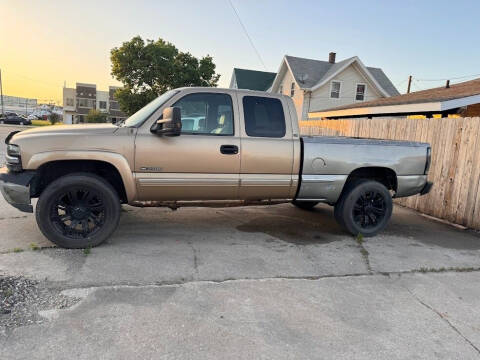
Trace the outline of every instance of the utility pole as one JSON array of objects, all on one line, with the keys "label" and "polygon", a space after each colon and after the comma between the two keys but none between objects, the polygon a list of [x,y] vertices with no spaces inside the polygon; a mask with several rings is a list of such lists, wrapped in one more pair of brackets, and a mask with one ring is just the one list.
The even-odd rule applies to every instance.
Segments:
[{"label": "utility pole", "polygon": [[3,116],[4,112],[4,108],[3,95],[3,89],[1,73],[1,68],[0,71],[0,91],[1,107],[1,113]]},{"label": "utility pole", "polygon": [[407,93],[410,93],[411,88],[412,76],[411,74],[408,79]]}]

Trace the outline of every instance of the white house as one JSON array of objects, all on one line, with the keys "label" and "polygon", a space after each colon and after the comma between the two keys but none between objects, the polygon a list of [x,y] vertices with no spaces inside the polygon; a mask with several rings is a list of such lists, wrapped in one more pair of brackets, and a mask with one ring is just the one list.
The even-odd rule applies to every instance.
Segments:
[{"label": "white house", "polygon": [[366,67],[359,58],[355,56],[338,62],[335,61],[336,53],[329,53],[329,61],[314,60],[285,55],[269,91],[291,96],[295,104],[299,119],[308,119],[308,113],[316,112],[330,108],[399,95],[399,93],[392,83],[380,68]]}]

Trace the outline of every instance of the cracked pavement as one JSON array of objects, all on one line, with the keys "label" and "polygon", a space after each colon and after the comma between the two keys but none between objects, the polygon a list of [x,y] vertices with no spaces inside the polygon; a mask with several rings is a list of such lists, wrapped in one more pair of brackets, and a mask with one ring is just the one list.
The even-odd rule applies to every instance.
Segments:
[{"label": "cracked pavement", "polygon": [[[23,321],[0,334],[0,359],[61,359],[66,358],[141,359],[352,359],[479,359],[480,353],[480,235],[474,231],[462,230],[425,218],[405,208],[396,207],[391,223],[383,234],[374,238],[355,239],[342,232],[333,219],[332,208],[320,205],[312,212],[303,211],[288,204],[269,207],[214,209],[182,208],[178,210],[124,207],[119,228],[110,240],[87,255],[80,250],[55,249],[39,232],[33,215],[21,213],[7,205],[2,198],[0,202],[0,277],[26,278],[40,288],[35,293],[71,298],[76,301],[46,301],[46,307],[25,309],[29,315],[43,320],[27,325]],[[41,247],[37,252],[30,249],[31,242]]]}]

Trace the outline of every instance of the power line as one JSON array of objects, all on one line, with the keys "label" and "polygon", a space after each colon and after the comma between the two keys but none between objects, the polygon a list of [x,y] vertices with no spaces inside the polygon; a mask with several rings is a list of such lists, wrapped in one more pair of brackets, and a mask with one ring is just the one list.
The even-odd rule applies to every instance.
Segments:
[{"label": "power line", "polygon": [[480,73],[476,74],[466,75],[462,76],[454,77],[439,79],[415,79],[418,81],[444,81],[449,80],[462,79],[470,77],[479,76],[480,76]]},{"label": "power line", "polygon": [[255,46],[248,32],[239,15],[231,0],[229,0],[229,2],[236,16],[244,31],[244,32],[248,39],[252,47],[256,53],[265,70],[267,70],[267,68],[259,52]]}]

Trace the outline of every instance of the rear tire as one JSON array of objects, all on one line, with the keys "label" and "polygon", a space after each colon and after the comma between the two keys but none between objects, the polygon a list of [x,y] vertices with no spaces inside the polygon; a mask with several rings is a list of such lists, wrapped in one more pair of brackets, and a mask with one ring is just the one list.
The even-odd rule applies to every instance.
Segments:
[{"label": "rear tire", "polygon": [[36,208],[36,220],[41,231],[48,239],[60,247],[69,248],[83,248],[97,246],[106,240],[115,230],[119,221],[121,209],[119,196],[113,187],[102,178],[93,174],[83,173],[77,173],[64,176],[50,183],[39,197]]},{"label": "rear tire", "polygon": [[374,236],[385,228],[391,216],[393,208],[393,204],[391,195],[387,188],[378,181],[366,180],[360,180],[348,186],[335,206],[334,214],[337,221],[346,231],[355,236],[361,234],[365,237],[369,237]]},{"label": "rear tire", "polygon": [[293,202],[292,200],[292,204],[299,208],[303,209],[304,210],[311,210],[320,202],[312,201],[298,201],[294,200]]}]

